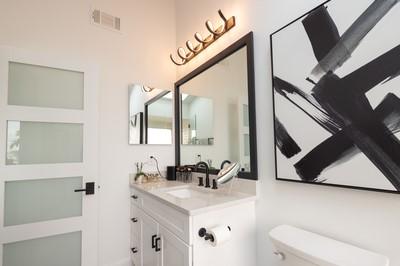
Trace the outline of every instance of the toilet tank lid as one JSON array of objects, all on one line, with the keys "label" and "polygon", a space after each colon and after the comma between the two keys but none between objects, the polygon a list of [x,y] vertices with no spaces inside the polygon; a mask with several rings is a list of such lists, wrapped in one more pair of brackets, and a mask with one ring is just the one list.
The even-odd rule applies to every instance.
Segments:
[{"label": "toilet tank lid", "polygon": [[338,241],[313,233],[287,225],[280,225],[270,231],[269,235],[272,241],[280,247],[287,250],[279,250],[284,253],[289,252],[317,265],[358,266],[389,266],[389,259],[382,255],[369,251]]}]

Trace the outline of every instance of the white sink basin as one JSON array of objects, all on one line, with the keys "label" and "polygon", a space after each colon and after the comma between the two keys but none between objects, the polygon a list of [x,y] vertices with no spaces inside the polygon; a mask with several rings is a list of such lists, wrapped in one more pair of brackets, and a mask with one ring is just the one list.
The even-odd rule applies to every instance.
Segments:
[{"label": "white sink basin", "polygon": [[198,191],[195,191],[191,189],[187,188],[185,188],[181,189],[173,190],[166,193],[177,198],[185,199],[193,197],[193,195]]},{"label": "white sink basin", "polygon": [[166,192],[166,194],[168,194],[174,197],[182,199],[185,199],[197,197],[203,197],[208,194],[206,193],[191,189],[192,188],[182,188],[178,189]]}]

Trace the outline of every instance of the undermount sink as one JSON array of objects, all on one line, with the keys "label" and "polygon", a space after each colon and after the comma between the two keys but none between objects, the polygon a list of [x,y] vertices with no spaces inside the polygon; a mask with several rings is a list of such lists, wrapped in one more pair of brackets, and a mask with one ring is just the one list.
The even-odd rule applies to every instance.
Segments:
[{"label": "undermount sink", "polygon": [[196,197],[207,195],[207,193],[202,192],[189,188],[181,188],[179,189],[178,189],[166,192],[166,194],[168,194],[174,197],[182,199],[186,199]]}]

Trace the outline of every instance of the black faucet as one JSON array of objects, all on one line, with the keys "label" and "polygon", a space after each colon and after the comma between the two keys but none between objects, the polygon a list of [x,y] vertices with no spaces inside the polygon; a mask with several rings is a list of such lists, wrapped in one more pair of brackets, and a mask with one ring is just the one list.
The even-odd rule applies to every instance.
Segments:
[{"label": "black faucet", "polygon": [[195,171],[197,171],[200,166],[203,166],[205,169],[206,174],[205,185],[206,188],[209,188],[210,186],[209,169],[208,164],[202,161],[198,162],[195,166]]}]

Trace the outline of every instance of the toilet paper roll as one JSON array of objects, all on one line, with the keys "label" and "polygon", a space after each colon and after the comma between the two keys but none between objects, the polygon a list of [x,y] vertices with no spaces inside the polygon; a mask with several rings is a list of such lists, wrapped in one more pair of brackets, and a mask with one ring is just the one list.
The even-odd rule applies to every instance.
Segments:
[{"label": "toilet paper roll", "polygon": [[223,226],[218,226],[210,229],[208,233],[212,235],[214,239],[214,241],[210,244],[215,247],[218,246],[219,246],[229,241],[231,237],[232,233],[230,227],[225,225]]}]

